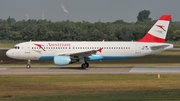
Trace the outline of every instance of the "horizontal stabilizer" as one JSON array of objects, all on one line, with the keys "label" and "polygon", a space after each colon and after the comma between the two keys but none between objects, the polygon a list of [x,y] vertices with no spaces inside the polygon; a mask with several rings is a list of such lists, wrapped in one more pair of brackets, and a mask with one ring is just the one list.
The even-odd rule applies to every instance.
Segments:
[{"label": "horizontal stabilizer", "polygon": [[150,47],[152,51],[153,50],[166,50],[164,49],[170,46],[171,45],[160,45],[158,46],[154,46]]}]

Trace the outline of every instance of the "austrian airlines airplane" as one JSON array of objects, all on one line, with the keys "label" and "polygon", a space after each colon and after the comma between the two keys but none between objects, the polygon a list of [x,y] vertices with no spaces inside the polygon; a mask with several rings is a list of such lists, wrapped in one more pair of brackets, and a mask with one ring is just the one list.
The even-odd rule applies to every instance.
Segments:
[{"label": "austrian airlines airplane", "polygon": [[165,40],[168,29],[169,23],[170,23],[171,15],[162,15],[159,19],[153,26],[146,34],[143,38],[135,42],[131,41],[121,41],[123,42],[115,41],[92,41],[94,42],[88,41],[33,41],[20,43],[16,45],[11,49],[6,52],[6,55],[11,58],[17,59],[28,60],[27,66],[25,67],[29,68],[31,67],[30,62],[31,64],[31,60],[53,60],[55,65],[60,66],[62,66],[78,62],[82,62],[82,63],[81,67],[84,69],[88,67],[89,67],[88,61],[99,60],[117,60],[131,58],[143,56],[173,48],[173,44],[165,43],[164,44]]}]

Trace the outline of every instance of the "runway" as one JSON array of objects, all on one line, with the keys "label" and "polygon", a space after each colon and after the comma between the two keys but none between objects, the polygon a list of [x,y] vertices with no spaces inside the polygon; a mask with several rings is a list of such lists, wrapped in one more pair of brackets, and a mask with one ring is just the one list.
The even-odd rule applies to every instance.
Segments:
[{"label": "runway", "polygon": [[45,67],[39,66],[33,67],[29,69],[28,69],[24,67],[16,66],[18,67],[8,67],[2,66],[4,67],[0,67],[0,75],[39,75],[44,74],[48,75],[61,74],[159,74],[157,73],[164,74],[180,74],[180,66],[134,66],[110,67],[104,67],[106,66],[100,67],[90,67],[86,69],[82,69],[79,67],[71,66],[73,67],[55,67],[57,66]]}]

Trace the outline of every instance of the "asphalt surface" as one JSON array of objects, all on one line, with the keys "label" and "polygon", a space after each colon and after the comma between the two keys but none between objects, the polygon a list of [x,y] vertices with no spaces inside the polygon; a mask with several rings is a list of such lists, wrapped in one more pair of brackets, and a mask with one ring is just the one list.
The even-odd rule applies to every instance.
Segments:
[{"label": "asphalt surface", "polygon": [[100,67],[90,67],[86,69],[82,69],[79,67],[67,67],[69,66],[63,67],[58,67],[54,66],[46,67],[39,66],[33,67],[29,69],[28,69],[24,67],[16,66],[17,67],[12,66],[10,67],[4,66],[0,66],[0,75],[32,75],[45,74],[49,75],[60,74],[160,74],[180,74],[180,66],[133,66],[109,67],[104,67],[106,66]]}]

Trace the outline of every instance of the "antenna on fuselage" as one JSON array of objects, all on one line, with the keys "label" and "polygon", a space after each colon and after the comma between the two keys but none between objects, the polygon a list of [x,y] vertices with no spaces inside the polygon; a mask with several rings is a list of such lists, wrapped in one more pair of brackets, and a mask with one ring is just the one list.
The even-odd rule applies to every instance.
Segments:
[{"label": "antenna on fuselage", "polygon": [[104,42],[104,38],[103,41],[101,42]]},{"label": "antenna on fuselage", "polygon": [[31,43],[31,40],[30,41]]}]

